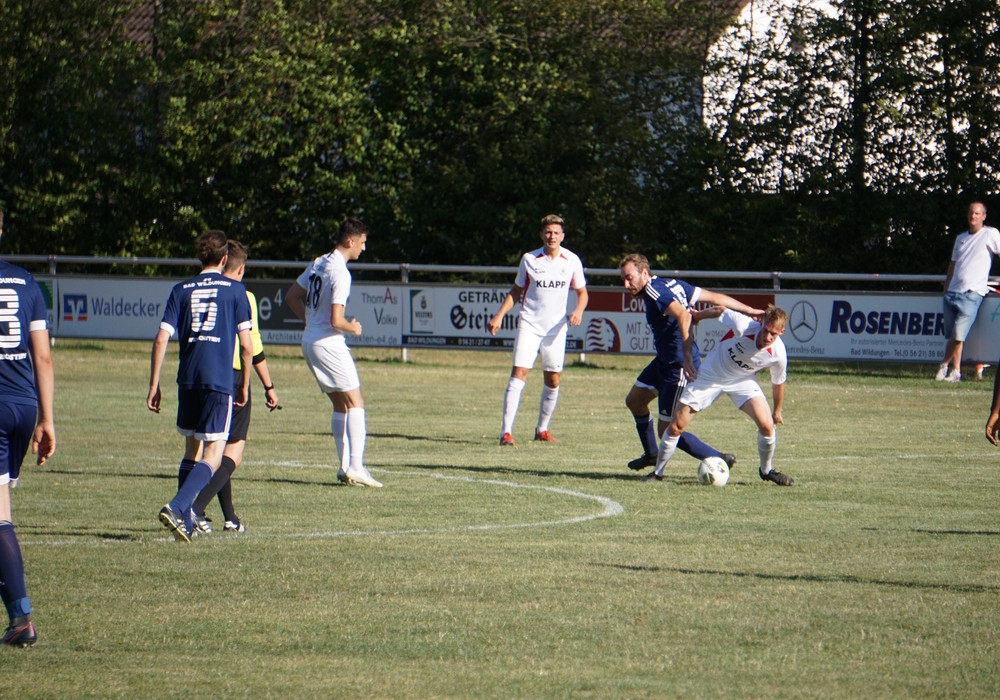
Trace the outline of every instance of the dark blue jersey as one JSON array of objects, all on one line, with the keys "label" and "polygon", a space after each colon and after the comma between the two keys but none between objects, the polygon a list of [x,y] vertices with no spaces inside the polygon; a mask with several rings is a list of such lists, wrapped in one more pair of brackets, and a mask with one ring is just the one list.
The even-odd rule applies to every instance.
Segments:
[{"label": "dark blue jersey", "polygon": [[[642,290],[641,295],[645,303],[645,315],[652,332],[658,360],[674,364],[683,364],[683,346],[677,319],[665,313],[667,308],[674,300],[688,311],[694,302],[695,293],[697,288],[681,280],[673,279],[664,279],[653,276]],[[699,357],[696,344],[692,352],[694,358]]]},{"label": "dark blue jersey", "polygon": [[177,382],[181,387],[207,389],[233,395],[232,368],[237,332],[251,329],[251,313],[245,287],[242,283],[227,278],[215,271],[209,271],[174,286],[166,305],[160,327],[172,335],[176,331],[180,344],[180,358]]},{"label": "dark blue jersey", "polygon": [[47,308],[41,290],[31,274],[19,267],[0,260],[0,402],[37,405],[37,393],[30,353],[29,332],[47,329]]}]

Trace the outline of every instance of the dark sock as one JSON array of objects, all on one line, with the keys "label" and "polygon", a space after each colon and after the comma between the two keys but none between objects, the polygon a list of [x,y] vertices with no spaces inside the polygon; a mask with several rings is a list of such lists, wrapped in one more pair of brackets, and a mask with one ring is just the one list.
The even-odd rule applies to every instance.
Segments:
[{"label": "dark sock", "polygon": [[[224,456],[221,461],[220,466],[214,474],[206,487],[201,490],[193,504],[193,509],[196,514],[204,516],[205,510],[215,496],[228,486],[230,478],[235,470],[235,465],[232,459]],[[225,509],[223,513],[225,516]]]},{"label": "dark sock", "polygon": [[232,483],[231,478],[236,469],[235,463],[229,457],[223,457],[222,468],[228,469],[229,477],[217,494],[220,506],[226,521],[234,522],[238,521],[235,511],[232,498]]},{"label": "dark sock", "polygon": [[692,456],[700,460],[713,456],[717,457],[721,456],[720,452],[711,447],[689,432],[684,432],[680,437],[678,443],[678,448]]},{"label": "dark sock", "polygon": [[655,432],[651,430],[652,417],[650,413],[644,416],[638,417],[634,416],[636,428],[639,438],[644,450],[644,454],[657,454],[658,450],[658,446],[655,442],[650,446],[649,439],[650,434],[655,436]]},{"label": "dark sock", "polygon": [[31,610],[27,595],[25,582],[22,556],[18,541],[12,523],[3,521],[0,525],[0,593],[10,619],[30,614]]},{"label": "dark sock", "polygon": [[186,512],[190,507],[200,491],[208,484],[212,477],[211,467],[205,462],[197,462],[169,505],[176,514],[186,516]]},{"label": "dark sock", "polygon": [[182,459],[180,463],[178,474],[178,490],[183,486],[184,482],[196,463],[194,460]]}]

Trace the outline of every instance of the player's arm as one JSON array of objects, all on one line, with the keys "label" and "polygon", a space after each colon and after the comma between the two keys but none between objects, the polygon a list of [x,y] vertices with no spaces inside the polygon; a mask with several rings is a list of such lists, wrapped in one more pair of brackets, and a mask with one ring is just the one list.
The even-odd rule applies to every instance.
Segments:
[{"label": "player's arm", "polygon": [[997,445],[1000,437],[1000,370],[998,370],[994,383],[992,403],[989,416],[985,428],[986,438],[992,445]]},{"label": "player's arm", "polygon": [[355,318],[346,319],[345,315],[345,306],[342,304],[332,304],[331,311],[331,324],[334,329],[357,336],[362,335],[362,324]]},{"label": "player's arm", "polygon": [[690,312],[675,300],[671,300],[663,315],[669,315],[677,320],[682,345],[685,377],[690,381],[694,381],[698,374],[693,362],[693,348],[694,338],[691,332],[692,318]]},{"label": "player's arm", "polygon": [[253,367],[257,375],[265,388],[265,398],[267,407],[273,411],[278,405],[279,400],[274,387],[263,352],[253,357]]},{"label": "player's arm", "polygon": [[772,416],[773,422],[776,424],[783,424],[782,409],[785,383],[780,384],[772,384],[772,391],[773,407]]},{"label": "player's arm", "polygon": [[751,307],[725,294],[705,289],[701,289],[701,291],[697,298],[697,302],[704,302],[733,310],[760,321],[764,314],[763,310]]},{"label": "player's arm", "polygon": [[147,409],[159,413],[161,400],[160,383],[161,372],[170,336],[169,332],[161,327],[154,338],[151,355],[151,362],[149,388],[147,398]]},{"label": "player's arm", "polygon": [[295,281],[287,291],[285,295],[285,303],[295,316],[301,321],[305,321],[305,310],[304,299],[306,290]]},{"label": "player's arm", "polygon": [[725,310],[721,305],[712,305],[703,308],[690,311],[692,318],[692,324],[696,325],[702,320],[710,318],[719,318]]},{"label": "player's arm", "polygon": [[491,335],[495,335],[502,325],[502,319],[514,306],[521,298],[524,289],[515,283],[504,299],[499,310],[490,320],[487,325],[487,330]]},{"label": "player's arm", "polygon": [[589,300],[589,295],[585,286],[575,290],[577,297],[577,302],[574,309],[569,316],[569,324],[572,326],[577,326],[581,324],[582,320],[582,315],[588,304]]},{"label": "player's arm", "polygon": [[32,360],[38,397],[38,416],[32,439],[31,448],[33,454],[37,455],[37,464],[41,465],[54,453],[56,442],[54,423],[54,373],[50,347],[48,329],[42,329],[29,332],[29,348]]}]

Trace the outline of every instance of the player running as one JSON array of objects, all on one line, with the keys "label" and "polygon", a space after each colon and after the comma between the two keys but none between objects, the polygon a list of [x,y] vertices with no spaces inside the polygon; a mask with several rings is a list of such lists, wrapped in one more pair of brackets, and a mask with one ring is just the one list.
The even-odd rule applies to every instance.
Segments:
[{"label": "player running", "polygon": [[[780,337],[786,328],[788,314],[780,308],[770,305],[759,322],[744,315],[730,311],[721,312],[720,321],[732,328],[706,357],[696,375],[684,390],[677,408],[662,440],[655,470],[642,479],[647,482],[661,480],[664,468],[676,450],[679,439],[696,413],[708,407],[722,394],[728,395],[735,405],[753,419],[758,428],[759,475],[761,479],[783,486],[793,485],[792,478],[773,469],[772,462],[776,445],[775,424],[783,423],[781,411],[787,374],[787,357],[785,347]],[[770,369],[774,407],[772,411],[755,377],[756,372],[766,368]]]},{"label": "player running", "polygon": [[[514,284],[486,329],[493,336],[500,329],[505,315],[520,301],[521,305],[514,345],[513,367],[504,396],[500,446],[515,445],[512,431],[521,396],[529,371],[540,351],[544,382],[534,440],[558,442],[548,431],[549,423],[557,404],[561,374],[564,362],[568,326],[579,326],[589,299],[582,262],[578,256],[560,245],[565,237],[563,219],[556,215],[547,215],[541,219],[540,237],[544,245],[522,256]],[[568,317],[566,311],[570,288],[576,291],[576,305]]]}]

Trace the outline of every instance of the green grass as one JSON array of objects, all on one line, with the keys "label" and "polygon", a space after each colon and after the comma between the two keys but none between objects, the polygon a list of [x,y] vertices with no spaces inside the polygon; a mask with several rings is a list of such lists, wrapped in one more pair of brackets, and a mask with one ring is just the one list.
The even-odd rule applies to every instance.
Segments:
[{"label": "green grass", "polygon": [[145,410],[149,347],[145,344],[59,341],[56,347],[58,450],[44,467],[27,466],[12,499],[40,640],[32,650],[0,649],[0,697],[233,697],[552,698],[774,697],[988,697],[1000,695],[1000,526],[997,452],[982,437],[992,382],[951,385],[930,381],[936,367],[792,363],[775,465],[797,479],[794,488],[780,488],[757,479],[755,430],[724,398],[691,424],[701,438],[740,457],[726,489],[699,487],[694,459],[678,453],[660,485],[641,484],[624,466],[640,449],[623,400],[644,358],[588,356],[590,364],[568,366],[552,430],[561,444],[532,443],[542,373],[531,373],[515,427],[516,449],[497,447],[501,398],[509,371],[509,353],[410,352],[411,364],[399,363],[399,352],[357,351],[368,420],[367,463],[384,490],[343,487],[336,482],[329,401],[319,393],[295,347],[267,349],[283,411],[263,411],[260,387],[245,461],[234,481],[234,498],[249,530],[238,536],[215,533],[186,546],[170,539],[155,514],[174,493],[182,441],[173,428],[174,392],[167,385],[162,416]]}]

